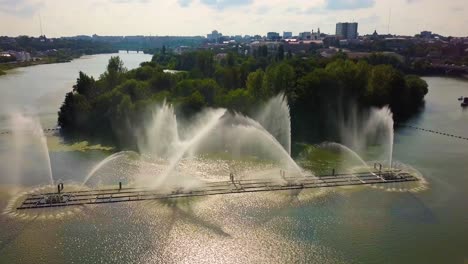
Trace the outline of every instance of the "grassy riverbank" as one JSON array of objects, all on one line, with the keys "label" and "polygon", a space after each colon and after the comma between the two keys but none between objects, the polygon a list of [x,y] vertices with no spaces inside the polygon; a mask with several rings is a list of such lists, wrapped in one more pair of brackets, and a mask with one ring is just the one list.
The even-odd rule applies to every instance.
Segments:
[{"label": "grassy riverbank", "polygon": [[53,57],[48,57],[40,60],[25,62],[20,62],[8,63],[0,64],[0,75],[4,75],[7,74],[7,71],[17,68],[24,67],[39,65],[44,64],[61,63],[70,62],[73,58],[61,59]]},{"label": "grassy riverbank", "polygon": [[63,63],[70,62],[75,59],[79,58],[84,55],[104,54],[117,53],[119,50],[108,50],[99,53],[87,52],[83,53],[73,52],[69,52],[65,53],[61,52],[53,56],[43,57],[39,60],[24,62],[20,62],[0,63],[0,76],[7,74],[7,71],[17,68],[23,67],[27,67],[32,66],[44,64]]}]

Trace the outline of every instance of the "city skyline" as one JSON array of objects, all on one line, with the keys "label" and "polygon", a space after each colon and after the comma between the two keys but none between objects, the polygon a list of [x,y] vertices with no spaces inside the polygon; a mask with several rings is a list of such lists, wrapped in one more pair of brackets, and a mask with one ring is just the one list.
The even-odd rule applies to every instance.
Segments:
[{"label": "city skyline", "polygon": [[413,35],[425,30],[447,36],[468,36],[468,29],[461,26],[468,23],[467,9],[463,0],[453,0],[448,3],[432,0],[400,0],[396,1],[352,0],[321,0],[311,1],[293,0],[285,2],[278,0],[267,1],[258,0],[170,0],[162,2],[155,0],[83,0],[78,3],[53,0],[0,0],[0,12],[2,19],[0,26],[0,35],[14,36],[23,35],[39,36],[41,31],[40,20],[42,20],[43,33],[49,37],[84,35],[142,35],[203,36],[215,29],[226,35],[264,35],[268,32],[292,31],[293,35],[314,29],[320,28],[323,33],[334,34],[337,22],[359,22],[359,35],[371,34],[375,30],[381,34]]}]

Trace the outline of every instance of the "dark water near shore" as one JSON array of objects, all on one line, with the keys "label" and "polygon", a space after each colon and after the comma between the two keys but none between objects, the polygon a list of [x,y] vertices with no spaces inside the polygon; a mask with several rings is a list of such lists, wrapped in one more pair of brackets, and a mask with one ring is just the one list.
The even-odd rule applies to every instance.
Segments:
[{"label": "dark water near shore", "polygon": [[[413,192],[394,192],[366,187],[359,187],[304,191],[293,194],[286,192],[258,194],[243,194],[174,201],[133,203],[52,211],[42,214],[13,214],[3,210],[19,190],[16,186],[0,184],[0,214],[0,242],[0,263],[272,263],[466,263],[468,259],[468,211],[465,206],[468,199],[468,141],[453,138],[406,128],[396,131],[394,158],[418,169],[428,181],[427,189]],[[109,55],[98,55],[76,60],[68,64],[44,65],[21,69],[0,78],[0,116],[15,108],[38,109],[44,127],[55,126],[56,113],[66,91],[70,90],[80,70],[96,77],[103,72]],[[437,77],[428,77],[429,89],[425,110],[408,122],[420,127],[468,137],[468,112],[461,108],[457,98],[468,95],[468,81]],[[84,144],[70,146],[65,144],[57,136],[47,135],[54,175],[64,180],[82,181],[89,170],[110,152],[101,149],[91,150]],[[8,135],[0,135],[0,180],[8,172],[13,162],[9,157],[10,139]],[[139,54],[121,54],[127,67],[132,68],[151,56]],[[39,165],[30,161],[23,164],[33,173]]]}]

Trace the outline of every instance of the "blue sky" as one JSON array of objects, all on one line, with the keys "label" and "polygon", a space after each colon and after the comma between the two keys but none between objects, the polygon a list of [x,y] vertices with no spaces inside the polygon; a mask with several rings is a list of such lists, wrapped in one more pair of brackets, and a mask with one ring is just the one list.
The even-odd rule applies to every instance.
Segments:
[{"label": "blue sky", "polygon": [[430,30],[445,35],[468,36],[468,10],[465,0],[290,0],[81,0],[0,0],[0,35],[16,36],[21,34],[40,35],[39,14],[42,18],[44,33],[49,36],[68,36],[82,34],[90,35],[95,33],[99,35],[132,35],[136,34],[153,35],[204,35],[214,29],[228,35],[243,34],[265,34],[269,31],[291,31],[295,33],[320,28],[322,32],[333,33],[336,22],[353,21],[359,23],[359,34],[372,33],[375,29],[380,33],[387,33],[389,27],[391,33],[413,35],[423,30]]}]

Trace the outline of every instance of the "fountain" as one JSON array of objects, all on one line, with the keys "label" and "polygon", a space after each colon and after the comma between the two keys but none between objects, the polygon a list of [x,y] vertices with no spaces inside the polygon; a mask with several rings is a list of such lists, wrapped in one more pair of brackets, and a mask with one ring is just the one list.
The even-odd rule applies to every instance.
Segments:
[{"label": "fountain", "polygon": [[206,122],[203,126],[193,130],[196,131],[192,137],[185,141],[177,140],[179,141],[178,148],[170,158],[168,159],[169,163],[168,167],[165,170],[155,181],[150,184],[150,187],[158,187],[162,182],[166,180],[170,173],[171,173],[175,170],[177,165],[191,147],[195,146],[201,140],[217,125],[221,117],[225,114],[226,110],[224,109],[216,109],[218,110],[207,111],[205,116]]},{"label": "fountain", "polygon": [[380,109],[372,108],[369,113],[358,115],[356,108],[351,108],[350,115],[347,119],[343,118],[339,127],[341,140],[343,144],[355,152],[361,157],[366,155],[367,151],[370,146],[377,146],[383,148],[383,151],[380,151],[381,155],[377,158],[384,161],[387,168],[392,168],[392,163],[393,149],[394,131],[393,127],[394,123],[392,113],[388,106],[386,106]]},{"label": "fountain", "polygon": [[276,96],[272,98],[254,115],[254,119],[258,121],[266,131],[267,131],[275,138],[279,141],[290,156],[291,154],[291,124],[290,111],[286,96],[282,92]]},{"label": "fountain", "polygon": [[[167,185],[176,185],[180,187],[186,187],[194,184],[194,177],[201,172],[186,168],[184,164],[195,166],[200,162],[206,163],[207,159],[201,160],[199,158],[207,155],[229,157],[229,166],[223,168],[222,174],[213,177],[226,177],[233,171],[241,175],[243,160],[247,157],[258,160],[257,162],[273,164],[278,172],[270,173],[272,178],[280,178],[279,170],[287,171],[291,175],[302,175],[302,170],[290,156],[290,124],[289,109],[286,99],[283,95],[278,95],[267,102],[266,107],[257,113],[258,121],[236,113],[230,113],[223,109],[206,109],[189,120],[182,121],[177,118],[173,106],[164,101],[161,105],[156,107],[151,117],[138,136],[138,149],[141,155],[139,162],[140,170],[136,183],[143,186],[153,188],[163,188]],[[94,174],[108,163],[127,154],[123,153],[116,153],[101,162],[93,168],[84,181],[83,186],[92,178]],[[226,164],[217,158],[211,159],[211,163]]]},{"label": "fountain", "polygon": [[164,101],[161,106],[158,106],[153,113],[152,118],[152,122],[148,122],[148,125],[144,129],[143,135],[139,137],[138,146],[140,152],[153,156],[166,158],[172,155],[172,153],[178,146],[180,142],[176,116],[173,107],[165,101]]},{"label": "fountain", "polygon": [[[230,178],[232,183],[234,179],[245,181],[262,179],[277,184],[292,184],[289,179],[302,179],[298,182],[316,178],[313,169],[308,171],[306,178],[304,171],[290,156],[291,135],[289,108],[285,97],[281,94],[266,102],[265,106],[254,114],[255,119],[236,113],[229,112],[224,109],[206,109],[188,120],[178,118],[172,105],[164,101],[161,105],[156,107],[151,117],[137,136],[139,156],[137,163],[138,172],[128,176],[133,178],[132,186],[149,188],[155,190],[171,190],[180,193],[207,186],[212,182],[226,181]],[[386,164],[385,169],[391,168],[393,145],[393,122],[392,115],[388,107],[380,109],[372,109],[366,114],[358,115],[354,109],[340,124],[341,144],[330,142],[323,143],[317,146],[345,157],[337,164],[333,165],[333,176],[336,168],[342,173],[352,175],[358,173],[354,180],[363,183],[367,180],[376,181],[385,181],[382,177],[378,177],[364,159],[370,146],[384,147],[381,155]],[[87,184],[91,178],[96,177],[97,171],[110,166],[105,166],[122,157],[126,157],[130,152],[119,152],[108,157],[93,168],[82,184]],[[331,173],[332,169],[328,168],[324,173]],[[115,185],[120,180],[114,179]]]},{"label": "fountain", "polygon": [[[391,156],[393,140],[393,131],[390,111],[386,108],[378,110],[372,109],[368,116],[358,120],[356,114],[343,123],[343,128],[351,131],[350,135],[342,132],[343,140],[353,147],[337,143],[322,143],[319,147],[345,156],[355,164],[337,174],[334,166],[331,173],[316,176],[311,172],[305,172],[290,156],[290,135],[289,110],[285,97],[280,95],[267,102],[267,107],[259,112],[258,120],[236,113],[229,112],[224,109],[207,109],[187,120],[179,120],[172,106],[166,102],[156,108],[150,119],[137,137],[139,155],[131,151],[124,151],[113,154],[97,164],[87,175],[78,191],[68,190],[62,193],[63,184],[58,184],[58,192],[29,195],[16,208],[20,210],[55,207],[76,206],[80,205],[195,197],[239,193],[287,191],[295,198],[305,189],[355,185],[373,185],[385,183],[396,184],[420,180],[405,171],[390,172],[381,168],[376,176],[356,150],[366,150],[368,144],[377,144],[382,142],[386,146],[385,157]],[[96,189],[86,189],[92,178],[97,182]],[[138,157],[135,162],[120,160],[132,156]],[[114,169],[110,174],[102,169]],[[277,118],[277,123],[269,120]],[[347,163],[340,160],[342,166]]]},{"label": "fountain", "polygon": [[[355,167],[361,168],[366,172],[372,173],[372,171],[370,167],[367,162],[364,161],[361,156],[360,156],[354,151],[348,147],[342,144],[333,142],[327,142],[320,144],[318,147],[334,151],[339,151],[340,155],[344,156],[349,155],[350,158],[351,156],[351,161],[347,161],[349,160],[345,157],[343,161],[341,166],[345,169],[347,169],[352,168],[350,169],[357,168]],[[357,162],[359,164],[356,166],[354,166],[353,161]]]},{"label": "fountain", "polygon": [[[41,125],[39,119],[33,116],[24,114],[19,112],[15,112],[10,115],[8,119],[8,127],[11,132],[12,139],[9,143],[13,152],[1,162],[8,162],[10,170],[8,173],[3,173],[2,178],[8,182],[17,185],[28,185],[47,184],[54,185],[54,180],[52,174],[51,163],[47,144],[47,140]],[[33,164],[33,166],[24,166],[24,163]]]},{"label": "fountain", "polygon": [[96,172],[102,168],[109,163],[120,158],[125,157],[131,155],[137,155],[137,153],[132,151],[122,151],[113,154],[107,157],[92,168],[85,178],[82,183],[82,186],[86,185],[90,179],[90,178],[94,176]]}]

